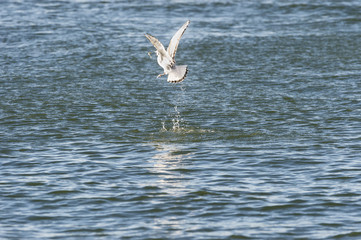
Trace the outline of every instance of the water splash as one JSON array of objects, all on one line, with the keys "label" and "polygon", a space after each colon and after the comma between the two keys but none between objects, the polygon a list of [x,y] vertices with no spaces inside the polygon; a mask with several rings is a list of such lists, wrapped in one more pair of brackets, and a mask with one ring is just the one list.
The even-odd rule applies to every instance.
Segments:
[{"label": "water splash", "polygon": [[164,121],[160,122],[162,123],[162,129],[159,131],[163,132],[167,132],[168,131],[165,125],[166,122]]},{"label": "water splash", "polygon": [[[184,128],[183,123],[184,125],[184,120],[181,115],[179,108],[185,105],[185,88],[183,85],[175,86],[177,88],[175,93],[175,97],[171,99],[175,102],[173,102],[173,108],[168,114],[166,118],[161,121],[162,127],[160,131],[163,132],[171,131],[174,132],[179,132],[183,130]],[[171,125],[167,127],[167,119],[171,118]]]},{"label": "water splash", "polygon": [[168,116],[169,117],[171,118],[171,125],[167,127],[167,123],[166,119],[161,121],[162,127],[160,131],[163,132],[171,131],[176,132],[177,132],[181,131],[184,127],[181,126],[181,125],[184,121],[179,110],[178,111],[178,106],[174,106],[174,112],[169,113]]},{"label": "water splash", "polygon": [[174,109],[176,113],[175,118],[172,119],[173,127],[173,131],[176,131],[180,129],[180,122],[182,119],[179,111],[177,106],[174,106]]}]

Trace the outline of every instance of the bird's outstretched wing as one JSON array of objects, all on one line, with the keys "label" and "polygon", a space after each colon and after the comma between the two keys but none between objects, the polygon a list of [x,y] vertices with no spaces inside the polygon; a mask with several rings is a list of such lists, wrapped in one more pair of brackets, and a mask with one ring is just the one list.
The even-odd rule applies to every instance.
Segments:
[{"label": "bird's outstretched wing", "polygon": [[152,44],[163,57],[164,58],[168,59],[170,63],[172,63],[174,62],[172,58],[170,57],[168,53],[165,49],[163,45],[158,39],[153,36],[149,34],[145,34],[145,36]]},{"label": "bird's outstretched wing", "polygon": [[173,60],[174,61],[175,56],[178,46],[180,40],[185,31],[188,26],[190,22],[189,19],[174,35],[170,41],[169,45],[167,49],[167,51],[169,55]]}]

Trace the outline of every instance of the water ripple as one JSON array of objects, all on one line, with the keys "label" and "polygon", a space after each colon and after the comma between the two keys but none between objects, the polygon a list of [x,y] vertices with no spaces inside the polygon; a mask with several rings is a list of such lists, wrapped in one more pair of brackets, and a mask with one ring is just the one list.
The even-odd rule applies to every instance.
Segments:
[{"label": "water ripple", "polygon": [[[0,229],[0,238],[11,239],[85,238],[225,239],[287,239],[292,238],[333,239],[357,239],[360,235],[360,184],[359,143],[361,139],[360,117],[360,30],[359,1],[336,2],[328,1],[198,1],[194,2],[174,1],[168,2],[155,0],[146,3],[117,1],[1,1],[0,6],[0,66],[0,161]],[[177,63],[189,65],[189,75],[182,84],[173,85],[155,77],[161,71],[154,58],[150,59],[146,53],[154,49],[144,37],[145,32],[153,33],[165,44],[185,18],[191,20],[191,25],[182,39],[177,54]]]}]

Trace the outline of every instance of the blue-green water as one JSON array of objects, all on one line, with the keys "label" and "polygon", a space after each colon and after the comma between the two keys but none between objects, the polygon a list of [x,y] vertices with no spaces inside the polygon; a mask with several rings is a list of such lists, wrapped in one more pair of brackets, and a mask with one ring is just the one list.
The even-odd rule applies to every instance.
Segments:
[{"label": "blue-green water", "polygon": [[[0,239],[318,239],[361,239],[361,2],[356,0],[344,1],[299,0],[295,1],[145,1],[18,1],[6,0],[0,2]],[[189,72],[184,82],[176,85],[167,83],[165,78],[155,79],[162,70],[147,53],[155,49],[144,36],[146,32],[156,36],[166,45],[173,34],[189,18],[191,22],[180,43],[176,58],[178,64],[188,64]]]}]

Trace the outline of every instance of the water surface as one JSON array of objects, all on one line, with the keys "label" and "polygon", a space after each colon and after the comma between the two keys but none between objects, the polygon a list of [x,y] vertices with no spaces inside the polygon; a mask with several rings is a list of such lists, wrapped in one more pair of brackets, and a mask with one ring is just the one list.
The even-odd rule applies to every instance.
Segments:
[{"label": "water surface", "polygon": [[[0,239],[288,239],[357,239],[361,237],[361,171],[360,154],[361,132],[361,22],[359,1],[196,1],[192,3],[185,1],[39,1],[1,1],[0,6],[0,98],[0,193]],[[177,29],[189,18],[192,22],[182,38],[176,57],[177,63],[189,65],[189,74],[183,83],[174,85],[156,77],[162,70],[147,53],[154,50],[143,33],[151,33],[166,45]]]}]

